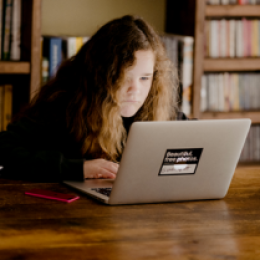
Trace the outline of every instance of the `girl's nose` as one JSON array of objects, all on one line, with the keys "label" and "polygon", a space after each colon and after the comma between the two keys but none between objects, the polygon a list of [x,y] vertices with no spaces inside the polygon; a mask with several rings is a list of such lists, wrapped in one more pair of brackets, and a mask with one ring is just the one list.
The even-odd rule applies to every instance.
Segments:
[{"label": "girl's nose", "polygon": [[129,88],[128,86],[128,91],[127,91],[129,94],[134,93],[139,93],[140,91],[140,87],[137,81],[132,80],[130,83]]}]

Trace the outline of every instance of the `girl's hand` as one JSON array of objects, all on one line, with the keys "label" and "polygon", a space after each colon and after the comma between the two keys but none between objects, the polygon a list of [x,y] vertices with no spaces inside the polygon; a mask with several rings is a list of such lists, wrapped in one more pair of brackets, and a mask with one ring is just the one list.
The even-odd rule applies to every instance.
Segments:
[{"label": "girl's hand", "polygon": [[93,160],[88,160],[84,161],[83,166],[84,179],[85,178],[97,178],[114,179],[117,177],[116,176],[119,166],[119,164],[103,159],[95,159]]}]

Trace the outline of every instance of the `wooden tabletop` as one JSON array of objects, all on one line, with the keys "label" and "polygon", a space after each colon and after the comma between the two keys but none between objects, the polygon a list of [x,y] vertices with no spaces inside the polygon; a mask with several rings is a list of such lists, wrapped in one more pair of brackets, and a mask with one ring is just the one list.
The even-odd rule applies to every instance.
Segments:
[{"label": "wooden tabletop", "polygon": [[32,188],[41,188],[61,192],[75,194],[73,190],[60,184],[43,184],[27,183],[16,181],[0,180],[0,259],[31,259],[35,260],[48,259],[85,259],[132,259],[200,259],[260,259],[260,167],[238,167],[227,195],[225,199],[218,200],[157,204],[114,206],[103,205],[81,194],[80,199],[69,204],[61,202],[31,197],[23,193]]}]

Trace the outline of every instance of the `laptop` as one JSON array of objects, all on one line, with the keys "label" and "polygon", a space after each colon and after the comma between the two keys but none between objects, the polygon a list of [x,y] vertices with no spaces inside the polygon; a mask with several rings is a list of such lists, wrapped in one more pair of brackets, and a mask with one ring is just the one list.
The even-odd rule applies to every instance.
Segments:
[{"label": "laptop", "polygon": [[104,203],[113,205],[120,204],[158,203],[195,200],[218,199],[224,198],[227,193],[231,181],[249,130],[251,123],[251,119],[228,119],[226,120],[175,121],[159,122],[137,122],[133,123],[130,129],[126,146],[123,153],[116,179],[112,180],[91,179],[80,182],[76,181],[64,181],[64,183]]}]

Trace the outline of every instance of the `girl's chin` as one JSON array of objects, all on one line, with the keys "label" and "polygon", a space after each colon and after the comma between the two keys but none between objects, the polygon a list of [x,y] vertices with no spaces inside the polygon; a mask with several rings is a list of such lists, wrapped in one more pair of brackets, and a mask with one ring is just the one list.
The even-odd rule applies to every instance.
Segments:
[{"label": "girl's chin", "polygon": [[131,117],[135,115],[137,113],[138,109],[132,109],[134,108],[130,109],[122,109],[120,112],[121,116],[124,117]]}]

